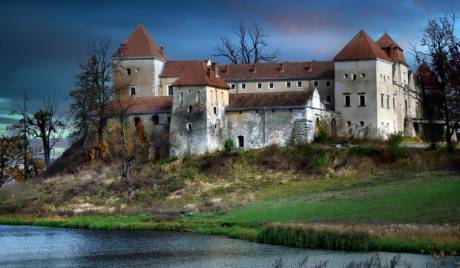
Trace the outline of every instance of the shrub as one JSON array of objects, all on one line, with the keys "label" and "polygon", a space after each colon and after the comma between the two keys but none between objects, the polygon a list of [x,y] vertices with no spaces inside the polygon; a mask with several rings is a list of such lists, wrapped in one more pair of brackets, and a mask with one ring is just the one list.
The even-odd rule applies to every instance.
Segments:
[{"label": "shrub", "polygon": [[166,158],[164,158],[157,161],[158,164],[161,165],[162,165],[174,162],[175,161],[179,159],[175,156],[169,156]]},{"label": "shrub", "polygon": [[235,146],[235,144],[233,140],[234,139],[229,139],[231,138],[227,139],[224,143],[224,145],[225,151],[230,152],[232,151]]},{"label": "shrub", "polygon": [[393,134],[389,135],[388,140],[388,145],[391,147],[398,147],[401,143],[403,141],[403,137],[402,133],[395,133],[397,134]]},{"label": "shrub", "polygon": [[378,155],[378,151],[376,148],[368,146],[355,146],[350,148],[350,154],[355,156],[362,157],[370,157]]}]

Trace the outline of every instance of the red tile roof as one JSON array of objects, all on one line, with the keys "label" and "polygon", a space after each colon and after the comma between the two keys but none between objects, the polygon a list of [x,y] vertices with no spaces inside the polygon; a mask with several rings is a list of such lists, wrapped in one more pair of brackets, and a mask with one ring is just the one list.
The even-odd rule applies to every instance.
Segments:
[{"label": "red tile roof", "polygon": [[381,59],[391,61],[391,60],[383,50],[371,39],[367,33],[362,30],[357,33],[349,43],[335,56],[334,61],[360,60],[377,59]]},{"label": "red tile roof", "polygon": [[386,32],[376,43],[381,47],[388,56],[393,62],[399,62],[408,65],[406,61],[404,55],[403,50]]},{"label": "red tile roof", "polygon": [[142,25],[138,25],[135,31],[131,34],[126,42],[121,44],[118,50],[113,56],[116,57],[155,57],[163,60],[166,56],[164,51],[159,47],[146,30]]},{"label": "red tile roof", "polygon": [[265,108],[297,106],[304,105],[306,104],[308,99],[311,97],[312,91],[292,91],[288,92],[252,93],[247,93],[243,94],[233,93],[229,95],[229,105],[227,106],[227,110],[238,110],[258,108]]},{"label": "red tile roof", "polygon": [[219,65],[218,71],[220,76],[227,81],[235,81],[240,80],[244,81],[259,80],[267,80],[300,79],[334,79],[334,63],[330,61],[322,61],[318,62],[314,61],[310,62],[290,62],[270,63],[248,64],[235,64]]},{"label": "red tile roof", "polygon": [[218,77],[213,69],[204,62],[199,61],[192,64],[189,68],[185,70],[179,78],[171,85],[176,86],[211,86],[225,89],[229,89],[228,85],[222,78]]},{"label": "red tile roof", "polygon": [[111,101],[109,104],[109,109],[115,109],[120,107],[127,108],[129,113],[132,114],[153,113],[160,112],[171,112],[172,108],[172,96],[153,96],[151,97],[136,97],[132,98],[128,97],[123,98],[118,101]]},{"label": "red tile roof", "polygon": [[180,77],[182,73],[195,63],[198,62],[206,62],[203,60],[168,60],[165,64],[162,72],[160,76],[163,77]]}]

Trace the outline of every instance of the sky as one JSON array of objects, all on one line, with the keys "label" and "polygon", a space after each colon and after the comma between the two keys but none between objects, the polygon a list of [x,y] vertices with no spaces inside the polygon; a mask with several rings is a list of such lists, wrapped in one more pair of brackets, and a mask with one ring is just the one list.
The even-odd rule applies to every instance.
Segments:
[{"label": "sky", "polygon": [[68,95],[74,84],[74,77],[90,43],[110,38],[113,52],[125,40],[138,24],[143,24],[159,45],[164,47],[169,59],[210,59],[223,63],[224,59],[211,57],[220,36],[230,36],[240,22],[247,24],[256,23],[264,28],[269,37],[270,49],[279,51],[280,61],[331,60],[340,49],[362,28],[376,41],[386,30],[406,51],[406,56],[411,64],[413,58],[408,54],[409,44],[418,42],[421,37],[421,31],[429,19],[440,15],[447,10],[454,11],[460,17],[460,0],[432,1],[423,0],[349,1],[327,0],[317,1],[263,0],[243,1],[237,0],[151,1],[119,0],[105,1],[45,1],[0,0],[0,136],[8,125],[18,118],[10,113],[17,109],[23,95],[27,95],[33,108],[37,108],[43,99],[52,94],[56,95],[62,114],[67,110],[70,101]]}]

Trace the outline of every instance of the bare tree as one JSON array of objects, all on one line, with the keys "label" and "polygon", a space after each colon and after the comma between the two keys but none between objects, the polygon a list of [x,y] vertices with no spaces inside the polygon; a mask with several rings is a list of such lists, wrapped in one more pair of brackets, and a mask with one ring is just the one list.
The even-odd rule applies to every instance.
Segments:
[{"label": "bare tree", "polygon": [[108,104],[112,95],[112,89],[110,84],[112,75],[112,63],[110,51],[110,40],[106,39],[98,43],[91,44],[87,54],[85,62],[80,67],[80,71],[76,78],[76,87],[71,92],[72,101],[70,110],[74,118],[75,126],[80,135],[78,138],[82,139],[86,138],[92,125],[96,128],[98,144],[103,144],[103,132],[108,120],[111,116],[108,110]]},{"label": "bare tree", "polygon": [[64,122],[58,117],[57,112],[57,104],[54,95],[49,97],[43,101],[43,107],[34,112],[32,117],[28,117],[29,124],[32,126],[31,131],[34,136],[41,139],[43,152],[44,157],[46,166],[49,167],[50,163],[50,157],[51,153],[57,142],[59,142],[63,137],[65,129],[64,128]]},{"label": "bare tree", "polygon": [[437,89],[441,95],[441,105],[440,109],[443,118],[445,130],[445,139],[448,146],[449,150],[453,150],[452,137],[458,128],[459,112],[459,77],[460,73],[459,50],[459,41],[455,33],[455,28],[456,18],[454,13],[450,12],[446,12],[443,16],[435,19],[431,19],[423,30],[423,36],[418,46],[414,50],[419,62],[424,64],[436,80]]},{"label": "bare tree", "polygon": [[214,56],[225,58],[234,64],[242,63],[243,64],[251,64],[265,62],[276,62],[278,51],[268,52],[265,51],[268,45],[267,39],[268,37],[263,28],[255,24],[249,27],[245,26],[242,22],[239,26],[234,33],[237,42],[236,46],[233,42],[232,39],[226,36],[221,37],[219,43],[215,48],[215,52]]},{"label": "bare tree", "polygon": [[33,153],[30,146],[30,142],[29,137],[31,134],[31,127],[29,123],[28,98],[24,94],[22,105],[17,113],[21,117],[18,122],[10,126],[14,136],[17,140],[20,146],[19,153],[20,162],[22,163],[23,167],[23,179],[26,180],[30,178],[31,174],[30,170]]}]

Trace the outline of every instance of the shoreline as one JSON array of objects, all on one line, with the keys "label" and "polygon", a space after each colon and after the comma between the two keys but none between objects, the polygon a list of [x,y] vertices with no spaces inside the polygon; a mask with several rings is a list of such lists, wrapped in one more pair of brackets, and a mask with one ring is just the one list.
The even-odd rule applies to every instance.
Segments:
[{"label": "shoreline", "polygon": [[[220,235],[230,238],[238,239],[267,244],[277,245],[300,248],[331,250],[340,250],[358,252],[370,252],[374,251],[456,256],[460,253],[460,244],[455,238],[445,242],[434,242],[429,239],[421,240],[415,240],[416,232],[409,233],[407,238],[403,237],[396,238],[378,237],[363,229],[361,224],[345,224],[339,229],[337,224],[304,224],[298,223],[282,224],[276,223],[254,224],[236,224],[221,222],[196,222],[185,219],[170,221],[152,221],[150,217],[145,215],[117,216],[76,216],[68,217],[52,216],[44,217],[29,215],[16,215],[0,215],[0,224],[7,225],[29,225],[64,228],[76,228],[94,230],[108,230],[115,231],[119,230],[134,231],[162,231],[191,232],[203,235]],[[374,227],[386,225],[367,225],[367,227]],[[438,226],[446,228],[446,224]],[[417,232],[424,232],[423,228]]]}]

